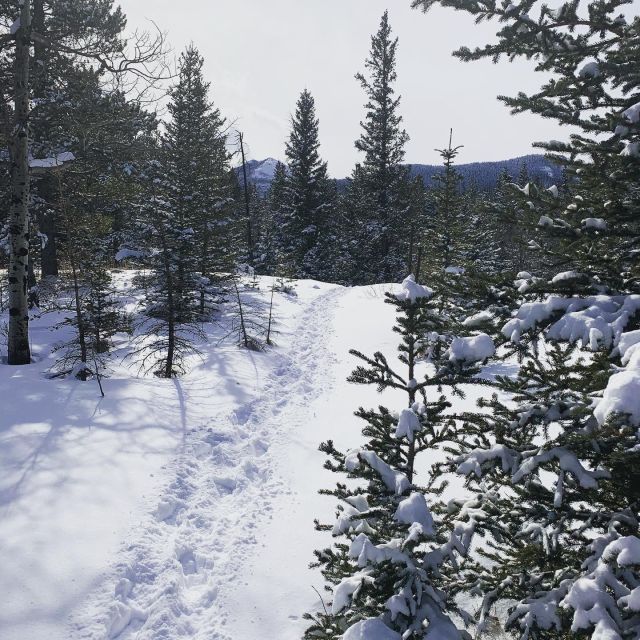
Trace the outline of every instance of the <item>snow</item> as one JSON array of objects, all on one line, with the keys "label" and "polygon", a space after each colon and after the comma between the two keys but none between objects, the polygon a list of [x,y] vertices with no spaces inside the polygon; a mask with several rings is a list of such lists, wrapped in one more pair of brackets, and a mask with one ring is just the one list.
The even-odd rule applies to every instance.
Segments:
[{"label": "snow", "polygon": [[21,26],[21,19],[19,16],[11,25],[9,31],[10,35],[14,35],[17,33]]},{"label": "snow", "polygon": [[640,122],[640,102],[633,105],[627,109],[623,112],[623,116],[629,123],[636,124]]},{"label": "snow", "polygon": [[551,282],[554,284],[583,278],[585,276],[579,272],[573,271],[568,271],[559,273],[552,278]]},{"label": "snow", "polygon": [[541,227],[552,227],[553,225],[553,219],[548,216],[544,215],[542,216],[541,216],[538,222],[538,226]]},{"label": "snow", "polygon": [[279,161],[273,158],[268,158],[259,163],[257,167],[251,172],[251,181],[270,181],[274,178],[278,162]]},{"label": "snow", "polygon": [[453,266],[449,266],[444,269],[445,273],[453,275],[462,275],[465,273],[465,269],[463,267]]},{"label": "snow", "polygon": [[640,295],[631,295],[623,297],[597,296],[580,298],[572,297],[551,296],[543,301],[522,304],[515,316],[505,324],[502,330],[504,336],[514,342],[518,342],[522,333],[551,318],[555,315],[562,313],[559,319],[550,326],[547,336],[555,340],[582,341],[583,345],[590,344],[591,330],[596,329],[603,335],[601,343],[608,347],[617,344],[621,337],[623,331],[630,319],[640,308]]},{"label": "snow", "polygon": [[500,459],[502,463],[502,469],[506,472],[510,471],[514,468],[516,455],[513,451],[509,449],[504,445],[495,445],[486,449],[477,449],[457,458],[455,462],[458,464],[457,473],[466,476],[474,473],[478,479],[482,477],[482,465],[496,459]]},{"label": "snow", "polygon": [[63,166],[64,164],[75,160],[74,154],[70,152],[64,152],[52,157],[41,159],[30,159],[29,164],[30,168],[35,169],[51,169]]},{"label": "snow", "polygon": [[395,434],[395,438],[407,438],[411,443],[414,439],[414,434],[420,431],[422,428],[419,418],[412,409],[404,409],[400,414]]},{"label": "snow", "polygon": [[640,330],[627,332],[622,334],[618,343],[618,348],[622,361],[622,365],[628,365],[632,357],[638,350],[640,346]]},{"label": "snow", "polygon": [[333,600],[331,609],[332,615],[336,615],[349,606],[352,598],[355,598],[362,587],[367,581],[372,582],[374,581],[361,573],[344,579],[337,585],[334,591]]},{"label": "snow", "polygon": [[615,558],[615,562],[621,567],[636,566],[640,566],[640,539],[634,536],[621,537],[609,544],[603,552],[602,559],[606,562]]},{"label": "snow", "polygon": [[602,399],[598,404],[594,412],[595,417],[601,425],[605,423],[609,417],[615,414],[626,414],[633,425],[640,426],[640,369],[619,372],[614,374],[610,377]]},{"label": "snow", "polygon": [[422,534],[426,536],[431,536],[435,535],[433,518],[428,507],[424,494],[415,492],[411,494],[409,497],[400,502],[395,515],[395,519],[401,523],[411,525],[416,524],[420,525]]},{"label": "snow", "polygon": [[401,472],[395,470],[386,463],[374,452],[362,449],[357,449],[350,451],[346,458],[345,465],[347,469],[352,471],[359,468],[361,461],[365,462],[369,467],[376,472],[389,491],[393,492],[397,495],[401,495],[409,488],[410,484],[406,475]]},{"label": "snow", "polygon": [[622,156],[634,158],[640,158],[640,142],[627,142],[624,148],[620,155]]},{"label": "snow", "polygon": [[593,229],[601,231],[607,231],[607,223],[604,219],[600,218],[586,218],[581,221],[582,226],[589,229]]},{"label": "snow", "polygon": [[601,72],[599,64],[597,61],[590,61],[583,64],[580,68],[577,73],[578,77],[583,78],[596,78],[600,76]]},{"label": "snow", "polygon": [[559,196],[559,190],[557,186],[555,185],[550,186],[546,191],[550,193],[554,198],[558,198]]},{"label": "snow", "polygon": [[402,640],[401,635],[393,631],[386,626],[383,621],[377,618],[362,620],[350,627],[343,636],[343,640]]},{"label": "snow", "polygon": [[[407,522],[410,535],[429,535],[430,515],[423,495],[410,489],[409,480],[363,450],[362,421],[353,415],[356,407],[403,406],[407,393],[395,390],[381,397],[373,386],[347,385],[345,381],[357,363],[347,351],[382,352],[391,360],[397,356],[398,336],[392,330],[394,311],[382,295],[393,286],[344,288],[311,281],[295,282],[297,297],[276,294],[277,346],[263,353],[248,352],[228,343],[218,344],[219,328],[206,325],[211,341],[185,377],[169,381],[134,376],[128,363],[118,364],[104,381],[106,397],[100,400],[96,383],[65,379],[47,380],[41,375],[51,361],[50,346],[61,337],[50,330],[56,318],[43,316],[33,320],[34,364],[16,369],[0,366],[0,394],[11,398],[23,383],[29,387],[21,406],[4,403],[0,423],[0,593],[4,594],[0,615],[1,640],[152,640],[187,637],[197,640],[263,638],[299,640],[308,624],[301,614],[323,608],[314,587],[322,592],[323,578],[309,566],[315,550],[331,544],[330,532],[316,532],[313,522],[335,523],[335,499],[318,494],[318,489],[333,487],[338,477],[325,469],[318,443],[331,438],[342,451],[352,451],[351,464],[369,464],[399,501],[397,516]],[[367,498],[362,494],[347,504],[341,526],[350,526],[361,544],[362,563],[402,558],[401,545],[378,548],[367,539]],[[398,640],[398,635],[376,620],[347,632],[351,638]],[[471,410],[481,392],[471,388],[456,409]],[[118,272],[119,288],[131,288],[131,272]],[[266,296],[271,279],[261,280],[258,295]],[[124,335],[118,353],[126,352]],[[433,638],[440,627],[433,621]],[[410,409],[420,416],[421,406]]]},{"label": "snow", "polygon": [[496,351],[492,338],[488,334],[481,333],[471,337],[457,337],[453,339],[449,349],[449,359],[452,361],[458,361],[470,363],[483,361],[495,355]]},{"label": "snow", "polygon": [[416,283],[415,276],[409,275],[402,283],[400,292],[395,293],[397,300],[414,302],[420,298],[431,298],[434,294],[433,290],[428,287]]},{"label": "snow", "polygon": [[115,256],[116,262],[121,262],[125,260],[133,258],[133,259],[140,258],[144,257],[144,253],[140,251],[123,248],[118,251]]},{"label": "snow", "polygon": [[486,311],[482,311],[467,318],[463,321],[462,326],[469,328],[473,328],[481,326],[494,320],[494,315],[490,312]]}]

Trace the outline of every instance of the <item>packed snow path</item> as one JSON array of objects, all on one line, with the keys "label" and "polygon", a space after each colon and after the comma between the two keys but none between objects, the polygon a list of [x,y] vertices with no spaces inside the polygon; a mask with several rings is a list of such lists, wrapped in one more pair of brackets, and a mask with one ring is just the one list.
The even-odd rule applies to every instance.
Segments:
[{"label": "packed snow path", "polygon": [[226,605],[230,593],[249,586],[249,567],[259,554],[269,553],[264,536],[265,527],[273,516],[278,499],[293,493],[278,467],[283,445],[302,424],[312,401],[324,391],[324,380],[333,356],[326,347],[336,303],[346,291],[335,286],[303,306],[288,347],[272,351],[272,369],[260,391],[260,396],[226,414],[211,417],[207,424],[189,432],[183,451],[173,465],[175,476],[153,512],[141,524],[138,535],[132,539],[118,565],[115,594],[102,594],[75,622],[75,637],[104,639],[106,626],[108,638],[149,640],[163,638],[240,638],[228,623],[231,612]]},{"label": "packed snow path", "polygon": [[[332,487],[338,478],[323,468],[324,455],[318,451],[319,443],[332,438],[342,451],[361,444],[361,422],[352,414],[360,406],[384,405],[401,410],[405,398],[380,397],[375,389],[345,383],[356,362],[348,352],[351,347],[370,354],[379,349],[395,362],[397,336],[392,332],[394,309],[384,303],[385,286],[345,288],[311,282],[298,282],[298,297],[278,296],[278,345],[261,354],[211,342],[204,351],[204,361],[180,381],[131,378],[129,371],[117,371],[107,382],[107,398],[96,407],[95,389],[80,382],[43,380],[35,364],[31,382],[34,399],[27,411],[10,416],[11,429],[0,431],[0,451],[6,455],[8,475],[0,468],[0,491],[5,486],[5,519],[0,522],[0,552],[5,570],[0,576],[0,592],[7,594],[10,607],[0,612],[0,636],[5,640],[171,640],[188,637],[198,640],[299,640],[306,625],[302,613],[321,606],[316,590],[322,591],[322,577],[308,566],[315,550],[331,543],[330,535],[316,532],[312,521],[332,522],[336,501],[318,494],[318,489]],[[11,372],[0,383],[8,395],[16,383]]]}]

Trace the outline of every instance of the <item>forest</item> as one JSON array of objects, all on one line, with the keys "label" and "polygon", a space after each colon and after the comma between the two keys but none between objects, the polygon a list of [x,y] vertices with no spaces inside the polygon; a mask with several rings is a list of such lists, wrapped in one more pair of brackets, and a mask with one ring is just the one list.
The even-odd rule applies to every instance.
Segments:
[{"label": "forest", "polygon": [[[14,592],[0,626],[1,638],[196,638],[288,640],[467,640],[481,638],[632,640],[640,638],[640,16],[632,0],[570,0],[550,5],[537,0],[410,0],[416,20],[427,20],[436,6],[494,25],[495,37],[485,45],[453,52],[463,63],[533,61],[537,91],[505,86],[504,109],[553,121],[569,132],[565,141],[534,142],[542,157],[506,165],[489,185],[473,167],[460,171],[465,149],[453,125],[443,128],[437,171],[407,163],[402,99],[397,90],[399,41],[388,10],[368,42],[356,42],[364,60],[353,81],[361,89],[363,112],[344,114],[362,125],[355,147],[359,160],[348,177],[332,176],[320,144],[324,130],[311,87],[301,87],[291,113],[284,157],[264,181],[254,179],[248,141],[235,113],[222,113],[196,42],[174,57],[167,33],[155,28],[130,35],[125,14],[112,0],[0,0],[0,468],[0,508],[7,510],[0,531],[0,559],[9,569],[0,591]],[[18,552],[24,532],[48,540],[59,525],[59,554],[69,554],[82,521],[42,517],[29,509],[53,498],[29,498],[29,482],[59,497],[72,484],[98,486],[103,472],[105,501],[94,516],[123,521],[91,585],[72,592],[82,607],[30,628],[30,611],[57,606],[54,586],[40,602],[20,576],[34,561]],[[99,457],[75,477],[76,456],[117,457],[124,451],[117,474]],[[92,426],[132,440],[78,444]],[[260,554],[276,562],[279,554],[303,573],[267,564],[260,582]],[[245,598],[269,610],[253,629]],[[119,492],[127,494],[128,516],[114,507]],[[238,567],[223,560],[235,552],[246,557]],[[68,493],[76,519],[85,507]],[[298,535],[290,554],[278,546]],[[289,507],[287,495],[297,495],[301,506]],[[159,503],[152,512],[142,495]]]}]

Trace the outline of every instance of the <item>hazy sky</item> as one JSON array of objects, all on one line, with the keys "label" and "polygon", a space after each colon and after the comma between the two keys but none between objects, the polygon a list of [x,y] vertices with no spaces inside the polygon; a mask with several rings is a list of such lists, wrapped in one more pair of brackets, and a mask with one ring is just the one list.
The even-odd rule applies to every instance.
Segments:
[{"label": "hazy sky", "polygon": [[445,146],[450,126],[454,129],[454,143],[464,145],[459,162],[502,159],[530,153],[532,141],[567,137],[555,123],[531,116],[512,116],[495,96],[536,88],[540,79],[528,63],[462,63],[450,55],[460,44],[483,44],[494,32],[495,24],[476,26],[466,15],[438,8],[427,14],[410,9],[410,0],[181,0],[119,0],[129,19],[129,28],[150,26],[146,19],[152,19],[166,32],[177,55],[191,40],[205,57],[205,73],[212,86],[212,97],[226,117],[236,121],[245,134],[251,158],[284,157],[284,142],[288,134],[289,118],[301,89],[308,88],[315,97],[320,124],[321,151],[334,177],[349,175],[359,155],[354,148],[364,110],[365,97],[353,74],[364,69],[371,34],[377,30],[382,12],[388,7],[392,26],[400,39],[397,87],[402,96],[402,115],[411,140],[407,148],[408,163],[431,163],[439,161],[435,149]]}]

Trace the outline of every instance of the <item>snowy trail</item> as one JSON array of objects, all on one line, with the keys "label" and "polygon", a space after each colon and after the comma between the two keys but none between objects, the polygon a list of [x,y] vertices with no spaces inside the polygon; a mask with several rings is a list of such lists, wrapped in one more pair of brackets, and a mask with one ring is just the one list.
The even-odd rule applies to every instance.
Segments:
[{"label": "snowy trail", "polygon": [[264,537],[276,505],[291,499],[292,490],[280,462],[282,452],[278,452],[295,434],[300,425],[310,418],[312,401],[321,399],[332,383],[325,370],[331,367],[334,356],[328,345],[335,309],[348,290],[336,287],[321,293],[303,308],[293,331],[293,338],[287,346],[273,351],[272,369],[263,385],[260,395],[229,413],[213,416],[207,424],[188,432],[181,455],[173,464],[174,479],[168,487],[154,512],[143,520],[134,538],[123,552],[116,568],[117,585],[98,594],[73,622],[72,637],[95,640],[106,638],[150,640],[186,637],[205,640],[240,640],[235,627],[227,623],[234,592],[249,588],[248,567],[260,557],[260,550],[269,542]]}]

